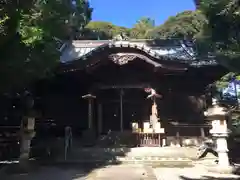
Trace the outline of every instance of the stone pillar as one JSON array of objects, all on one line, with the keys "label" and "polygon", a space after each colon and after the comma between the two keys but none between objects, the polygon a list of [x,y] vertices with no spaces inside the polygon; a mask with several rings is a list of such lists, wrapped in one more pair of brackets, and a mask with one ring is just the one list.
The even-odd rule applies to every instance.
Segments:
[{"label": "stone pillar", "polygon": [[100,102],[98,105],[98,134],[100,135],[102,132],[102,105]]},{"label": "stone pillar", "polygon": [[93,126],[93,100],[97,97],[91,94],[87,94],[87,95],[82,96],[82,98],[87,100],[88,102],[88,129],[91,130],[92,130]]}]

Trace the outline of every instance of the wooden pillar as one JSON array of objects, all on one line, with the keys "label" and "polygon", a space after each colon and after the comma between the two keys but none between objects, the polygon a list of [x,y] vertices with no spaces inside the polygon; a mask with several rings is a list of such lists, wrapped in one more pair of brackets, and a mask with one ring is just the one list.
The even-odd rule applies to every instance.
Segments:
[{"label": "wooden pillar", "polygon": [[88,129],[92,129],[93,127],[93,100],[97,97],[91,94],[88,94],[81,97],[84,99],[87,99],[88,101]]},{"label": "wooden pillar", "polygon": [[101,134],[102,132],[102,105],[100,102],[98,105],[98,133]]},{"label": "wooden pillar", "polygon": [[121,89],[120,92],[120,129],[122,133],[123,131],[123,89]]}]

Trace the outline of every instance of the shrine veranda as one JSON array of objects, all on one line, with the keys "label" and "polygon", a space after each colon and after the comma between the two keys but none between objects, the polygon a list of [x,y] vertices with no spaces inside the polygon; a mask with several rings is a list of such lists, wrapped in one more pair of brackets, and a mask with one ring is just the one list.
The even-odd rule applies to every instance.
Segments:
[{"label": "shrine veranda", "polygon": [[[206,121],[203,113],[207,108],[211,93],[206,93],[207,86],[228,72],[227,69],[220,65],[216,60],[208,58],[200,59],[196,58],[193,46],[188,42],[172,40],[124,40],[118,41],[112,40],[104,41],[98,40],[80,41],[65,44],[62,48],[61,64],[57,70],[56,76],[50,80],[43,80],[37,83],[35,87],[35,92],[40,99],[42,119],[51,119],[58,125],[63,127],[68,125],[72,127],[73,131],[90,132],[97,138],[110,132],[130,134],[135,137],[131,141],[138,145],[147,146],[159,146],[191,144],[197,144],[203,139],[209,136],[209,131],[211,124]],[[159,97],[155,99],[155,108],[152,98],[147,98],[151,93],[151,89],[155,90]]]}]

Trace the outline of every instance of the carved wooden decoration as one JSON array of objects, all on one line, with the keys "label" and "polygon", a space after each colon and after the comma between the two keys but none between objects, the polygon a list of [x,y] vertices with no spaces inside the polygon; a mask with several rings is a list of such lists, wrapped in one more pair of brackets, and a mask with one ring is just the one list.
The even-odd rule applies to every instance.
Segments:
[{"label": "carved wooden decoration", "polygon": [[115,63],[119,65],[124,65],[128,63],[130,61],[132,61],[138,57],[136,55],[128,54],[123,53],[125,54],[123,54],[119,53],[117,54],[113,54],[108,57]]},{"label": "carved wooden decoration", "polygon": [[161,67],[162,65],[153,60],[146,56],[138,53],[115,53],[117,54],[113,54],[109,55],[109,58],[115,63],[121,65],[127,64],[127,63],[136,59],[142,60],[148,63],[153,65],[155,67]]}]

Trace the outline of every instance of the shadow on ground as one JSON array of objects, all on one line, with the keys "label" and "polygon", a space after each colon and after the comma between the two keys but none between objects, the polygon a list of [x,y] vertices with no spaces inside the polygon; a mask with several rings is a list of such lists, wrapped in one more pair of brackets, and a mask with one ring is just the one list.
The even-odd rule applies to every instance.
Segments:
[{"label": "shadow on ground", "polygon": [[97,162],[85,163],[87,162],[81,163],[68,163],[44,162],[32,161],[30,165],[27,170],[18,165],[20,164],[15,164],[9,165],[4,167],[0,173],[1,179],[2,180],[49,180],[76,180],[74,179],[79,180],[84,179],[88,176],[94,176],[94,170],[96,170],[100,168],[103,168],[110,165],[117,165],[121,163],[117,162]]},{"label": "shadow on ground", "polygon": [[29,172],[21,173],[16,173],[12,174],[8,173],[1,174],[1,180],[49,180],[79,180],[84,179],[94,171],[92,170],[98,166],[89,166],[83,165],[85,166],[77,165],[69,165],[71,166],[65,165],[57,165],[55,166],[43,166],[39,167],[33,171]]},{"label": "shadow on ground", "polygon": [[98,169],[103,168],[110,165],[120,165],[121,163],[117,157],[124,157],[126,153],[130,152],[130,148],[122,147],[119,148],[119,144],[114,142],[115,147],[107,148],[100,147],[95,145],[87,147],[74,143],[73,148],[69,152],[66,160],[64,157],[64,144],[62,139],[51,139],[50,141],[46,140],[37,144],[37,148],[33,148],[31,155],[33,159],[27,168],[23,168],[20,164],[14,163],[16,164],[0,165],[0,172],[1,180],[49,180],[72,180],[85,179],[87,175],[94,176],[94,170]]}]

